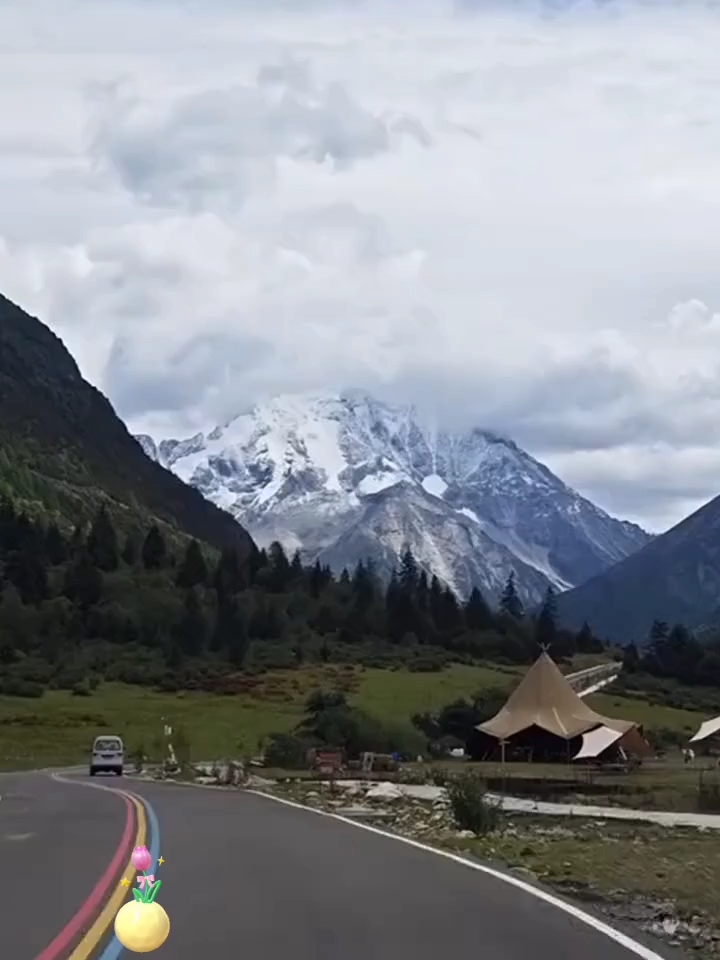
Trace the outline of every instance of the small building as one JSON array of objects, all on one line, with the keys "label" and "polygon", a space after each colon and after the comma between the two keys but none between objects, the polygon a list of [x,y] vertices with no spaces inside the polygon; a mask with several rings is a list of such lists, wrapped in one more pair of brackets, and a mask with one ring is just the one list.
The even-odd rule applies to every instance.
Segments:
[{"label": "small building", "polygon": [[513,759],[553,761],[596,758],[615,745],[635,756],[646,756],[652,751],[642,736],[639,724],[633,721],[607,718],[597,713],[578,695],[546,652],[542,652],[496,715],[476,728],[484,744],[486,757],[500,755],[501,759]]}]

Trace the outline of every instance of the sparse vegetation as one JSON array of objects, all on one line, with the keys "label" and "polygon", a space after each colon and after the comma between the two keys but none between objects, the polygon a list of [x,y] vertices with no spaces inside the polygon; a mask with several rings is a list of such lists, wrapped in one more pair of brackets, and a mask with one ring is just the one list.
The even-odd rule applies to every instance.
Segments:
[{"label": "sparse vegetation", "polygon": [[483,779],[476,773],[467,773],[449,780],[446,787],[452,813],[457,827],[462,830],[470,831],[476,836],[484,836],[497,830],[502,820],[502,813],[496,804],[487,799],[487,787]]}]

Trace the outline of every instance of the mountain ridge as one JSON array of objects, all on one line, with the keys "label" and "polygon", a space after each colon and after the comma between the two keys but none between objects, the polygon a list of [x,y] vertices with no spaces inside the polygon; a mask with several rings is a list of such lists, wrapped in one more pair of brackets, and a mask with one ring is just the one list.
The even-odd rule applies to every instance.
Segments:
[{"label": "mountain ridge", "polygon": [[83,378],[75,361],[58,336],[49,327],[0,294],[0,491],[30,510],[43,510],[64,519],[69,526],[92,516],[100,501],[109,500],[120,520],[144,513],[143,522],[152,517],[213,546],[235,545],[244,553],[251,549],[252,540],[234,518],[211,503],[147,455],[117,415],[107,397]]},{"label": "mountain ridge", "polygon": [[587,621],[597,634],[619,642],[644,642],[654,620],[682,624],[692,628],[715,624],[720,620],[720,495],[664,533],[659,535],[634,554],[558,598],[558,613],[562,622],[570,626]]},{"label": "mountain ridge", "polygon": [[424,422],[413,407],[394,406],[377,400],[361,390],[339,394],[284,394],[262,403],[210,431],[182,440],[138,436],[145,451],[240,519],[261,546],[276,538],[290,549],[300,549],[304,557],[347,567],[370,552],[386,573],[405,545],[409,546],[422,566],[439,576],[461,596],[475,586],[496,597],[512,569],[526,603],[538,603],[549,584],[562,591],[603,570],[646,543],[650,537],[636,525],[613,518],[567,486],[546,467],[505,436],[479,427],[455,433]]}]

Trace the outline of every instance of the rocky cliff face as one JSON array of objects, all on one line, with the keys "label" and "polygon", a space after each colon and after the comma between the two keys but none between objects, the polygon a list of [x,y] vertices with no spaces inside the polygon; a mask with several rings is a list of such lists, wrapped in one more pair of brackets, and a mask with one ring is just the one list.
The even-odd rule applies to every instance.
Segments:
[{"label": "rocky cliff face", "polygon": [[386,572],[408,544],[421,564],[464,596],[475,585],[495,596],[512,569],[526,603],[538,601],[549,584],[563,591],[597,574],[647,543],[650,537],[637,526],[614,519],[575,492],[512,441],[479,428],[460,434],[430,428],[412,409],[389,406],[357,391],[341,396],[281,396],[211,431],[185,440],[138,438],[147,453],[241,520],[259,544],[278,539],[290,550],[299,548],[306,558],[319,557],[338,569],[370,554]]}]

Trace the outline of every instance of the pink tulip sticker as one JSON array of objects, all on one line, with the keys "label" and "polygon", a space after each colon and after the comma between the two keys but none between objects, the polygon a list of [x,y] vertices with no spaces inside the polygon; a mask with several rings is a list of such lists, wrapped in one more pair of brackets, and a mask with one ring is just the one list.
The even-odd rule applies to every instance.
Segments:
[{"label": "pink tulip sticker", "polygon": [[132,863],[136,870],[139,870],[144,872],[148,870],[152,863],[152,856],[145,845],[134,847],[131,857]]}]

